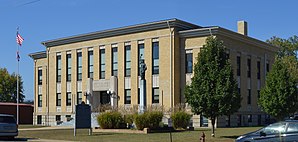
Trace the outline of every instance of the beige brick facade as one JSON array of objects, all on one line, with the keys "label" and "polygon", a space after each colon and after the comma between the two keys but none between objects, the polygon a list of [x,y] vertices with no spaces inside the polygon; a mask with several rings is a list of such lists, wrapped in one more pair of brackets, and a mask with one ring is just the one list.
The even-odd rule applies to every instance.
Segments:
[{"label": "beige brick facade", "polygon": [[[123,105],[129,106],[138,105],[138,90],[139,86],[138,67],[139,52],[138,45],[140,42],[144,43],[144,56],[147,69],[145,77],[147,82],[146,89],[147,105],[151,105],[153,97],[153,88],[158,88],[159,95],[158,104],[166,108],[170,108],[181,103],[185,103],[185,98],[183,94],[186,82],[190,82],[191,74],[185,74],[185,61],[186,51],[193,53],[193,63],[196,63],[196,57],[208,36],[213,35],[224,41],[224,43],[229,50],[230,59],[234,69],[235,79],[240,78],[240,82],[241,94],[243,98],[242,102],[242,106],[235,115],[230,116],[230,126],[237,126],[241,118],[241,125],[257,125],[258,121],[248,122],[247,116],[251,115],[254,117],[261,117],[263,122],[265,118],[264,114],[257,105],[257,91],[260,86],[258,86],[257,71],[257,61],[259,60],[261,64],[261,74],[260,85],[263,86],[265,82],[266,66],[267,61],[270,67],[274,61],[274,54],[277,49],[263,42],[238,33],[234,32],[218,27],[213,27],[205,28],[176,19],[161,21],[131,26],[92,33],[42,42],[46,47],[46,51],[29,54],[35,61],[35,81],[34,85],[35,89],[35,101],[34,124],[49,125],[56,125],[56,118],[66,122],[66,118],[75,113],[73,107],[77,102],[77,96],[78,92],[82,92],[82,101],[86,100],[85,94],[88,90],[87,86],[88,76],[88,50],[93,51],[93,87],[97,87],[94,83],[108,83],[112,75],[112,48],[117,48],[118,61],[117,59],[118,68],[116,93],[118,97],[118,106]],[[159,42],[159,74],[153,74],[153,50],[152,46],[153,40]],[[125,78],[125,44],[130,44],[131,48],[130,60],[131,68],[131,75]],[[78,72],[77,67],[77,52],[82,52],[82,80],[77,82],[77,76]],[[105,79],[100,79],[101,63],[100,52],[100,48],[105,49]],[[100,91],[92,91],[91,95],[92,97],[91,104],[95,101],[101,102],[102,93],[107,91],[107,88]],[[71,54],[71,81],[67,81],[67,54]],[[61,55],[61,82],[57,82],[57,55]],[[241,55],[241,77],[236,76],[236,61],[237,55]],[[125,89],[131,89],[131,104],[125,104]],[[251,58],[251,75],[250,79],[247,78],[247,58]],[[225,117],[218,119],[217,127],[225,127],[226,124]],[[250,105],[247,104],[247,89],[250,88],[252,96]],[[42,68],[42,84],[38,86],[38,70]],[[67,98],[67,92],[71,92],[71,106],[66,106]],[[57,93],[61,93],[61,106],[56,106],[57,97]],[[38,106],[38,101],[43,101],[40,108]],[[194,125],[200,125],[195,124],[199,116],[194,118]],[[38,98],[38,94],[42,95],[41,100]],[[97,86],[100,88],[106,88],[103,86]]]}]

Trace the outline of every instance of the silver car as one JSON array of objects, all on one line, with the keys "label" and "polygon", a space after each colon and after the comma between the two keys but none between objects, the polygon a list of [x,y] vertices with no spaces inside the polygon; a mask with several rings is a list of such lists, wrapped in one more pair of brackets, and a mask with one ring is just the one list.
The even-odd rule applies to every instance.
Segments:
[{"label": "silver car", "polygon": [[261,129],[251,133],[245,134],[241,136],[236,139],[236,142],[298,142],[298,120],[285,120],[287,121],[283,121],[271,124]]},{"label": "silver car", "polygon": [[18,136],[18,124],[17,126],[16,121],[13,115],[4,114],[0,114],[0,137],[15,138],[13,137]]}]

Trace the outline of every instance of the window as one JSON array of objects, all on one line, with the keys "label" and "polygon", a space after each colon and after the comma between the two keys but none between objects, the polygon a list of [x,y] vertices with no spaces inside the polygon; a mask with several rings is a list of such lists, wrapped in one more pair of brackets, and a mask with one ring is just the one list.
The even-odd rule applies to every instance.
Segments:
[{"label": "window", "polygon": [[251,59],[249,57],[247,60],[247,77],[250,78],[251,76]]},{"label": "window", "polygon": [[68,82],[71,81],[71,54],[67,54],[66,57],[67,55],[66,65],[67,63],[67,71],[66,69],[67,73],[67,77],[66,78]]},{"label": "window", "polygon": [[241,95],[241,89],[239,87],[237,90],[239,95]]},{"label": "window", "polygon": [[125,48],[125,77],[130,77],[131,75],[131,46],[130,45],[126,45]]},{"label": "window", "polygon": [[193,69],[193,54],[191,53],[186,53],[186,73],[192,73]]},{"label": "window", "polygon": [[288,126],[287,132],[298,132],[298,123],[289,123]]},{"label": "window", "polygon": [[57,93],[56,96],[56,106],[61,106],[61,93]]},{"label": "window", "polygon": [[248,93],[247,104],[249,104],[250,106],[251,102],[251,89],[248,89]]},{"label": "window", "polygon": [[125,102],[123,103],[127,104],[131,104],[131,90],[129,89],[125,89]]},{"label": "window", "polygon": [[61,121],[61,115],[56,115],[56,121]]},{"label": "window", "polygon": [[71,121],[73,118],[72,119],[71,115],[65,115],[67,122]]},{"label": "window", "polygon": [[37,115],[37,124],[42,124],[42,115]]},{"label": "window", "polygon": [[226,58],[229,59],[230,57],[230,50],[228,48],[226,51]]},{"label": "window", "polygon": [[153,63],[152,73],[155,74],[159,74],[159,42],[157,41],[158,42],[153,42],[152,45],[152,52],[153,56],[152,60],[153,59],[152,63]]},{"label": "window", "polygon": [[38,94],[38,107],[42,107],[42,94]]},{"label": "window", "polygon": [[152,97],[152,103],[159,103],[159,88],[153,88],[152,94],[153,92]]},{"label": "window", "polygon": [[138,76],[140,76],[140,59],[145,59],[144,47],[144,43],[140,43],[142,44],[138,44]]},{"label": "window", "polygon": [[77,104],[81,104],[82,100],[82,92],[77,92]]},{"label": "window", "polygon": [[237,76],[240,76],[241,72],[241,60],[240,56],[237,56]]},{"label": "window", "polygon": [[93,51],[88,51],[88,78],[93,78]]},{"label": "window", "polygon": [[257,79],[260,79],[261,72],[260,71],[260,61],[257,61]]},{"label": "window", "polygon": [[269,61],[267,61],[266,64],[266,70],[268,74],[269,71]]},{"label": "window", "polygon": [[286,126],[286,122],[281,122],[277,123],[271,124],[270,125],[262,129],[261,130],[267,135],[271,134],[275,134],[284,133],[285,131]]},{"label": "window", "polygon": [[42,69],[40,68],[38,68],[38,85],[42,85]]},{"label": "window", "polygon": [[105,49],[100,49],[100,79],[105,79]]},{"label": "window", "polygon": [[56,58],[56,69],[57,67],[56,74],[56,80],[57,82],[61,82],[61,55],[57,55]]},{"label": "window", "polygon": [[249,123],[252,122],[252,115],[250,113],[248,116],[248,121]]},{"label": "window", "polygon": [[140,104],[140,88],[138,88],[138,104]]},{"label": "window", "polygon": [[66,106],[71,106],[71,92],[67,92],[66,95]]},{"label": "window", "polygon": [[257,90],[257,96],[259,100],[260,97],[260,90]]},{"label": "window", "polygon": [[77,52],[77,81],[81,81],[82,79],[82,52]]},{"label": "window", "polygon": [[112,68],[112,76],[117,76],[118,74],[118,54],[117,47],[113,47],[115,48],[112,48],[112,65],[113,63]]}]

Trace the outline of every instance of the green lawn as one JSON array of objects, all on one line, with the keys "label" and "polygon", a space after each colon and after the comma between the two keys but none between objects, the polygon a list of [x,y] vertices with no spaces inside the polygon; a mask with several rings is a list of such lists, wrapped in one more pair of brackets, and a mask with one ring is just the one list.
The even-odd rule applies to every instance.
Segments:
[{"label": "green lawn", "polygon": [[40,126],[34,125],[30,124],[32,125],[28,124],[29,125],[26,124],[22,124],[17,127],[20,129],[31,128],[35,128],[46,127],[44,126]]},{"label": "green lawn", "polygon": [[[113,142],[141,142],[139,141],[146,142],[161,142],[170,141],[170,133],[161,133],[139,134],[129,134],[107,133],[95,133],[94,132],[92,136],[88,136],[88,130],[83,129],[79,129],[75,138],[73,135],[73,129],[68,129],[66,130],[49,130],[27,131],[20,131],[18,138],[29,138],[52,139],[61,140],[78,141],[82,141]],[[202,132],[205,132],[206,136],[206,142],[219,142],[217,141],[226,142],[233,142],[239,135],[259,129],[261,127],[244,127],[240,128],[220,128],[216,129],[215,138],[211,138],[211,129],[196,129],[195,131],[191,131],[177,132],[172,133],[172,138],[173,142],[199,142],[199,139]]]}]

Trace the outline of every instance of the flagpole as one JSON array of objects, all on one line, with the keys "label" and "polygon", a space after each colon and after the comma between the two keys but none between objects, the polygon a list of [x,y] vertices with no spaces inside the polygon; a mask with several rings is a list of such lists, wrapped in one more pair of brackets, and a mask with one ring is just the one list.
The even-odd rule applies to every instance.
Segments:
[{"label": "flagpole", "polygon": [[[17,47],[17,124],[19,124],[19,44]],[[18,33],[19,27],[18,29],[17,27],[17,35]]]}]

